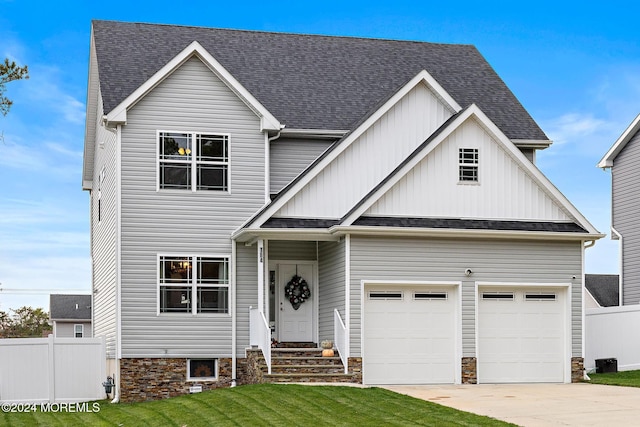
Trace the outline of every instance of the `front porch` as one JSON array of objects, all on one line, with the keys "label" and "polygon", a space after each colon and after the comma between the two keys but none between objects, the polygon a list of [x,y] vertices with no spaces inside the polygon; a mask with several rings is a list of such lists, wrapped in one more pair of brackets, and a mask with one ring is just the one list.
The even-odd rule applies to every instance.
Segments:
[{"label": "front porch", "polygon": [[[273,240],[258,240],[252,244],[257,252],[258,269],[258,304],[249,308],[250,347],[247,351],[248,368],[254,381],[261,382],[362,382],[360,366],[354,370],[349,360],[347,309],[346,248],[345,239],[339,240],[327,241]],[[319,345],[323,341],[332,341],[335,355],[322,357],[322,350]]]}]

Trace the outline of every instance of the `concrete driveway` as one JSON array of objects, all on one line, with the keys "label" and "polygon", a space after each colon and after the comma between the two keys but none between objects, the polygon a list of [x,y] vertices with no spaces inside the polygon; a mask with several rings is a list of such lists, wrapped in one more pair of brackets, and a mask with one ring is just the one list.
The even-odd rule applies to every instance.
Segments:
[{"label": "concrete driveway", "polygon": [[623,426],[640,425],[640,388],[608,386],[579,383],[569,384],[457,385],[427,386],[383,386],[387,389],[461,410],[495,418],[522,426]]}]

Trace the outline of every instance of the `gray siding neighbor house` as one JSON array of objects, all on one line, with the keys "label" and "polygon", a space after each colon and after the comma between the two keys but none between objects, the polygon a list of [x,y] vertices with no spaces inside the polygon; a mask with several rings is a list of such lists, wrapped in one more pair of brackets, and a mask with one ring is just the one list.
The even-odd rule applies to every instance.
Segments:
[{"label": "gray siding neighbor house", "polygon": [[55,337],[68,338],[77,338],[92,337],[92,312],[91,295],[77,294],[50,294],[50,322]]},{"label": "gray siding neighbor house", "polygon": [[640,221],[638,215],[640,211],[640,171],[638,167],[640,160],[640,115],[638,115],[599,162],[598,167],[611,170],[612,192],[612,214],[611,237],[620,241],[621,267],[619,285],[620,305],[634,305],[640,303]]},{"label": "gray siding neighbor house", "polygon": [[[602,236],[535,166],[535,153],[552,143],[474,46],[102,21],[92,22],[83,177],[83,188],[90,192],[95,336],[106,337],[108,370],[116,380],[117,400],[131,401],[161,398],[187,393],[195,385],[204,389],[266,381],[341,381],[371,384],[570,382],[583,378],[583,261],[585,248]],[[324,340],[335,351],[317,363]]]}]

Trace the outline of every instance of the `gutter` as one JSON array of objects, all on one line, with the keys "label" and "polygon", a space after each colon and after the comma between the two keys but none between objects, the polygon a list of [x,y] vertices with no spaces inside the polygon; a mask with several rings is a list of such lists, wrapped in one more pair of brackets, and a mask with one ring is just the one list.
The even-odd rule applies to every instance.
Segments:
[{"label": "gutter", "polygon": [[618,264],[619,274],[619,285],[618,283],[619,291],[619,306],[623,306],[623,273],[624,275],[623,268],[623,248],[624,242],[622,234],[617,231],[612,225],[611,230],[613,234],[612,236],[612,240],[619,240],[620,244],[619,245],[619,260]]}]

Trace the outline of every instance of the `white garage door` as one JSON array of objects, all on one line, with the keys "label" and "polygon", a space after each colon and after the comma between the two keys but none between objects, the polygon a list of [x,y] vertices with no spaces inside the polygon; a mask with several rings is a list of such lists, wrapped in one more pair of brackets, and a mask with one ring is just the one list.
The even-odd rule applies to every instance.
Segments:
[{"label": "white garage door", "polygon": [[518,288],[511,289],[496,288],[480,288],[478,296],[478,382],[483,383],[545,382],[564,382],[566,331],[567,327],[565,289],[552,289]]},{"label": "white garage door", "polygon": [[413,286],[393,287],[370,286],[365,288],[363,330],[363,379],[366,384],[437,384],[454,382],[456,365],[455,356],[457,300],[455,287],[419,287]]}]

